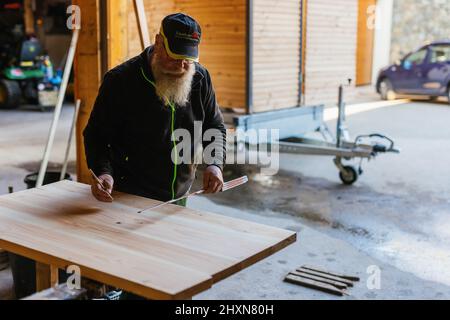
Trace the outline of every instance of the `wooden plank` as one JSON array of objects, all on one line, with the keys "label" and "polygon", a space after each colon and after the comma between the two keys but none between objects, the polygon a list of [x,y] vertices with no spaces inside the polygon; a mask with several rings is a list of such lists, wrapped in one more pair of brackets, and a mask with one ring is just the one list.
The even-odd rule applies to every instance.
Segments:
[{"label": "wooden plank", "polygon": [[308,265],[304,265],[300,268],[302,269],[306,269],[314,271],[327,275],[335,276],[336,277],[341,278],[352,281],[360,281],[360,278],[356,276],[351,275],[347,275],[326,270],[316,267]]},{"label": "wooden plank", "polygon": [[141,44],[141,49],[143,49],[147,47],[151,44],[150,39],[148,28],[147,17],[146,19],[145,9],[144,5],[143,0],[134,0],[134,7],[136,18],[138,25],[139,33]]},{"label": "wooden plank", "polygon": [[[90,195],[90,186],[70,181],[63,181],[57,183],[0,197],[0,245],[10,251],[38,261],[44,272],[49,271],[48,264],[61,269],[73,264],[80,266],[81,275],[153,299],[177,299],[188,298],[209,288],[214,283],[270,255],[295,241],[296,233],[241,220],[171,205],[141,214],[136,212],[159,202],[154,200],[114,192],[115,201],[111,203],[100,203]],[[39,289],[49,285],[49,279],[43,279]]]},{"label": "wooden plank", "polygon": [[348,286],[352,287],[353,286],[353,282],[349,280],[334,276],[328,274],[324,274],[320,272],[315,271],[308,269],[302,268],[300,268],[296,271],[316,276],[317,276],[334,281],[336,281],[344,283]]},{"label": "wooden plank", "polygon": [[310,274],[302,272],[295,271],[290,273],[291,274],[304,278],[328,284],[330,284],[339,289],[346,289],[348,288],[347,284],[344,283],[339,281],[336,281]]},{"label": "wooden plank", "polygon": [[285,277],[285,281],[289,283],[300,285],[309,288],[318,290],[324,292],[329,293],[340,296],[347,294],[344,290],[337,289],[337,288],[332,285],[319,282],[309,279],[303,278],[293,274],[290,274]]}]

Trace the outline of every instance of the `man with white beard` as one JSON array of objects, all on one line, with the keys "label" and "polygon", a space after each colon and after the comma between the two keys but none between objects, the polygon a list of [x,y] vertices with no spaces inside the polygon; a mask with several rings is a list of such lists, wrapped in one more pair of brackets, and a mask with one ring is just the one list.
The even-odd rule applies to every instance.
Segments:
[{"label": "man with white beard", "polygon": [[[201,37],[201,28],[194,19],[184,14],[179,13],[166,16],[161,23],[160,33],[156,35],[155,44],[145,49],[143,53],[109,71],[105,76],[87,126],[84,131],[84,138],[87,162],[89,167],[99,178],[100,182],[92,181],[91,192],[97,200],[108,202],[113,201],[112,189],[128,193],[165,201],[177,198],[186,194],[190,189],[195,178],[196,166],[194,156],[198,154],[198,147],[202,144],[204,149],[214,150],[212,157],[203,157],[208,166],[204,172],[203,187],[206,193],[215,193],[221,190],[223,183],[222,173],[226,152],[225,148],[226,132],[222,115],[217,104],[215,94],[209,73],[198,61],[199,53],[198,48]],[[188,146],[183,145],[183,152],[191,148],[192,160],[188,163],[182,163],[173,160],[172,152],[179,153],[173,131],[178,129],[186,129],[192,138]],[[206,130],[214,129],[220,134],[210,141],[194,141],[194,130],[199,127],[193,123],[201,123],[201,138]],[[181,206],[186,202],[179,202]]]},{"label": "man with white beard", "polygon": [[[201,123],[200,137],[209,129],[217,130],[218,134],[213,141],[196,141],[192,138],[188,147],[195,156],[199,143],[215,151],[212,157],[203,157],[208,165],[204,173],[203,186],[206,193],[220,192],[223,184],[222,170],[225,162],[225,146],[226,132],[221,113],[217,104],[210,76],[207,70],[198,63],[198,47],[201,36],[201,28],[195,20],[183,14],[173,14],[164,19],[154,45],[146,49],[141,54],[118,66],[106,73],[87,126],[84,131],[86,156],[88,165],[99,178],[101,183],[93,182],[91,188],[93,195],[100,201],[112,201],[112,189],[164,201],[180,197],[188,192],[195,178],[196,164],[193,160],[187,164],[172,161],[171,153],[176,147],[176,143],[173,139],[175,129],[186,129],[194,138],[195,122]],[[15,283],[16,298],[22,298],[36,292],[35,276],[35,261],[11,253],[11,265],[16,278],[20,281]],[[140,298],[129,293],[124,293],[123,298],[132,299]],[[65,280],[68,276],[61,272],[59,280]],[[186,202],[179,202],[180,206]]]}]

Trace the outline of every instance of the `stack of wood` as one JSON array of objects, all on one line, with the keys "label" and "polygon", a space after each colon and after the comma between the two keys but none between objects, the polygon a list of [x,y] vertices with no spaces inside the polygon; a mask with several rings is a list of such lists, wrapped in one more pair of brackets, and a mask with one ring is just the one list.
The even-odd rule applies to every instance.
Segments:
[{"label": "stack of wood", "polygon": [[9,260],[7,251],[0,249],[0,271],[5,269],[9,267]]},{"label": "stack of wood", "polygon": [[353,287],[353,283],[359,281],[359,277],[341,274],[336,272],[332,272],[310,266],[303,266],[291,272],[285,277],[284,281],[287,282],[328,293],[340,296],[349,295],[347,290],[351,287]]}]

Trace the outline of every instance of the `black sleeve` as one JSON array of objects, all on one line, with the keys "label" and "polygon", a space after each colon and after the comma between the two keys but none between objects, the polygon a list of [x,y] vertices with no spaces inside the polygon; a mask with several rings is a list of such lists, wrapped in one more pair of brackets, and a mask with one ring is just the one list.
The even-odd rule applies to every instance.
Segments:
[{"label": "black sleeve", "polygon": [[210,139],[213,141],[206,141],[203,138],[203,147],[205,151],[211,148],[215,150],[212,159],[204,156],[204,162],[209,165],[214,165],[223,170],[226,160],[226,129],[223,117],[216,99],[216,97],[209,72],[205,69],[206,73],[204,86],[205,86],[203,101],[205,116],[203,127],[203,134],[210,129],[216,129],[218,134],[214,136],[217,138]]},{"label": "black sleeve", "polygon": [[103,82],[101,86],[93,108],[87,125],[83,132],[85,151],[88,167],[93,170],[96,175],[100,175],[106,173],[112,175],[113,173],[110,155],[110,143],[113,131],[113,118],[114,108],[113,101],[114,85],[113,76],[111,73],[107,73],[104,78]]}]

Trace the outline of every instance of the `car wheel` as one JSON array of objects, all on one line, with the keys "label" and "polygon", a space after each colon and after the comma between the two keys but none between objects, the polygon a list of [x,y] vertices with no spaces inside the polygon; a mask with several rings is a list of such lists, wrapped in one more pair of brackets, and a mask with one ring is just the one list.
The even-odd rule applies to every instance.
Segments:
[{"label": "car wheel", "polygon": [[447,94],[448,102],[450,105],[450,83],[447,89]]},{"label": "car wheel", "polygon": [[387,79],[383,79],[380,83],[380,95],[383,100],[395,100],[396,98],[396,94],[393,88],[391,81]]}]

